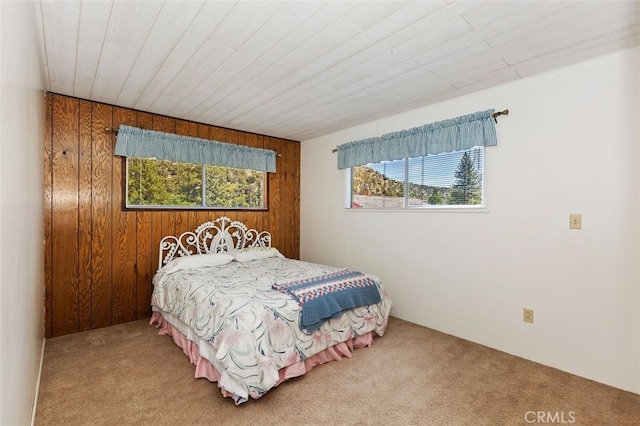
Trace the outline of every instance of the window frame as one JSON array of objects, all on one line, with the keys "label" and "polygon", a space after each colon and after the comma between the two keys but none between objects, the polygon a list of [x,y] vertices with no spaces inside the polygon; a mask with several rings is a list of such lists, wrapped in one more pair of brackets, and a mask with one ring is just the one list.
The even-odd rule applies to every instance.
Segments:
[{"label": "window frame", "polygon": [[[263,207],[217,207],[201,205],[197,206],[188,206],[150,205],[132,205],[128,204],[128,159],[138,157],[123,157],[122,176],[122,210],[125,211],[247,211],[256,212],[269,210],[268,204],[269,194],[269,173],[265,171],[255,171],[263,174],[262,190],[263,196]],[[204,203],[206,200],[205,192],[207,187],[203,185],[202,192],[203,190],[202,199]],[[206,175],[205,169],[206,165],[202,163],[202,176]],[[188,163],[192,165],[197,163]]]},{"label": "window frame", "polygon": [[374,212],[412,212],[475,213],[485,213],[490,211],[489,206],[490,202],[488,186],[490,179],[490,160],[486,146],[478,146],[461,151],[470,151],[476,148],[482,148],[483,171],[482,176],[482,205],[426,205],[414,206],[408,205],[407,199],[409,190],[408,179],[409,171],[407,165],[408,158],[404,158],[405,164],[404,201],[402,207],[356,208],[352,206],[353,198],[353,190],[352,186],[353,178],[353,167],[345,168],[345,188],[344,211]]}]

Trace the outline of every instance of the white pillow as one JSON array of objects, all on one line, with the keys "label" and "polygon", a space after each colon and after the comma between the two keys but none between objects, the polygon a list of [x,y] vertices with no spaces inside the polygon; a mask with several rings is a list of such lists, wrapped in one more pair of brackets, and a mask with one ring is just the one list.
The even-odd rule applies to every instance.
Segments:
[{"label": "white pillow", "polygon": [[242,249],[234,253],[235,260],[239,262],[245,262],[253,260],[262,259],[273,257],[284,257],[276,248],[272,247],[252,247],[248,248]]},{"label": "white pillow", "polygon": [[181,270],[212,266],[218,266],[226,264],[230,262],[234,259],[233,255],[226,253],[217,253],[213,254],[204,254],[184,256],[175,258],[166,264],[162,269],[167,273],[172,273]]}]

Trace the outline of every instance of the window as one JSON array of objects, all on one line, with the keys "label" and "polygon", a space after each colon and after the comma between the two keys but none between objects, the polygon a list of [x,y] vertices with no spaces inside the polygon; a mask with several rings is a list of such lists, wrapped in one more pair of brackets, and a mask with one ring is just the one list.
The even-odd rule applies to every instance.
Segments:
[{"label": "window", "polygon": [[128,157],[126,161],[127,168],[126,201],[126,208],[178,208],[201,209],[265,209],[265,195],[266,181],[265,172],[227,167],[174,162],[155,159]]},{"label": "window", "polygon": [[480,208],[484,207],[484,147],[475,147],[467,150],[369,164],[351,168],[350,208],[379,209],[405,209]]}]

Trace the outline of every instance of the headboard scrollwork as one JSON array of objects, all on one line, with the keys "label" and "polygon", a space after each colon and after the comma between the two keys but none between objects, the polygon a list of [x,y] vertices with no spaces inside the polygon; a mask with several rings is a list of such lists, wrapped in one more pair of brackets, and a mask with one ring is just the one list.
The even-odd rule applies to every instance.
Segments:
[{"label": "headboard scrollwork", "polygon": [[197,254],[220,253],[231,253],[249,247],[271,247],[271,236],[269,232],[265,231],[260,232],[254,229],[250,229],[243,223],[239,221],[233,221],[224,215],[212,221],[208,221],[200,225],[193,231],[185,232],[179,236],[166,236],[161,239],[158,262],[158,269],[176,257],[187,256]]}]

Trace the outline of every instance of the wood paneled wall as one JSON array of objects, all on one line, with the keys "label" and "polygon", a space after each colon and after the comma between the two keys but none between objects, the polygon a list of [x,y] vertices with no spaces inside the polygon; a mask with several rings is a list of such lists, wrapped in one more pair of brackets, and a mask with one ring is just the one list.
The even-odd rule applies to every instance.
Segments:
[{"label": "wood paneled wall", "polygon": [[[286,257],[299,258],[300,146],[297,142],[191,122],[55,94],[46,94],[45,165],[45,280],[46,336],[53,337],[117,324],[149,317],[153,274],[157,268],[158,244],[163,236],[195,229],[198,224],[222,215],[241,221],[251,228],[270,231],[273,243]],[[115,134],[104,129],[117,127],[122,124],[143,128],[276,150],[280,156],[277,160],[277,173],[268,173],[268,211],[205,211],[201,210],[161,211],[126,211],[122,209],[124,159],[114,156]]]}]

